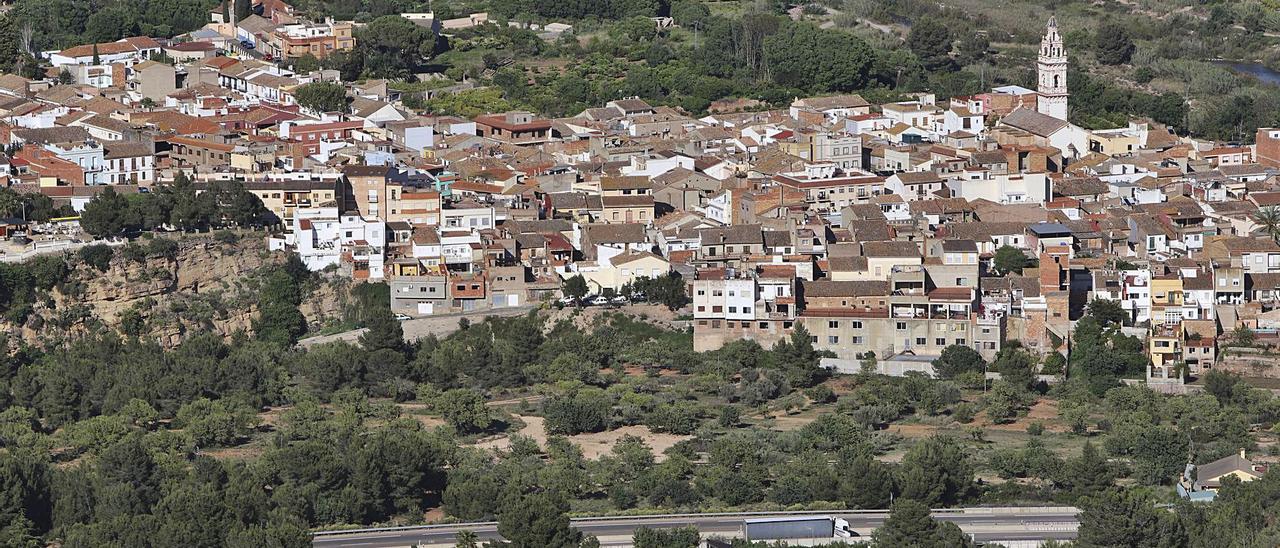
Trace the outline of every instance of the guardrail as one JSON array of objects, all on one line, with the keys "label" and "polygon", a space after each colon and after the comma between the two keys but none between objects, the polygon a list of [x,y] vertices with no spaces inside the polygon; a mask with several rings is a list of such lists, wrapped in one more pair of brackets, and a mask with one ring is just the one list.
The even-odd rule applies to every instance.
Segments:
[{"label": "guardrail", "polygon": [[[756,517],[810,515],[864,515],[889,514],[889,509],[838,509],[830,510],[728,512],[656,514],[586,517],[571,518],[571,523],[589,523],[637,520],[655,520],[670,519]],[[970,508],[945,508],[931,510],[934,515],[961,515],[976,514],[999,515],[1040,514],[1049,513],[1078,514],[1079,510],[1074,507],[974,507]],[[312,532],[312,536],[329,536],[419,530],[426,531],[442,529],[497,526],[498,522],[494,521],[484,522],[463,522],[447,524],[441,524],[319,531]]]}]

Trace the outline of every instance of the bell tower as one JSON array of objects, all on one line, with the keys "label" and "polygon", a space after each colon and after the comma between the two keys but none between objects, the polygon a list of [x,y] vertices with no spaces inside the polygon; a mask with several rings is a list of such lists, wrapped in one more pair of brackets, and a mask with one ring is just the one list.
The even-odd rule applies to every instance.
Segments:
[{"label": "bell tower", "polygon": [[1061,36],[1058,31],[1056,18],[1051,16],[1048,22],[1046,33],[1042,39],[1037,62],[1038,86],[1037,109],[1040,113],[1067,121],[1068,114],[1067,65],[1067,57]]}]

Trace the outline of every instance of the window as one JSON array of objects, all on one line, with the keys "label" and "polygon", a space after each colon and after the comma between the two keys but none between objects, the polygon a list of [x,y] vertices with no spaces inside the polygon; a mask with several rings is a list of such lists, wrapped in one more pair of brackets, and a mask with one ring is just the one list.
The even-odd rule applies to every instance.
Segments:
[{"label": "window", "polygon": [[704,312],[705,310],[705,306],[698,306],[697,309],[698,312]]},{"label": "window", "polygon": [[705,294],[705,290],[701,290],[701,288],[699,291],[698,289],[696,294],[699,296],[704,296]]},{"label": "window", "polygon": [[938,346],[945,346],[946,344],[946,339],[944,338],[938,337],[940,338],[935,338],[935,345]]},{"label": "window", "polygon": [[728,308],[728,312],[732,314],[737,313],[737,307],[735,306],[731,306],[729,307]]},{"label": "window", "polygon": [[915,340],[916,344],[922,346],[927,344],[927,339],[924,337],[917,337]]},{"label": "window", "polygon": [[838,329],[839,325],[839,321],[829,321],[828,324],[828,328],[831,329]]},{"label": "window", "polygon": [[717,305],[712,307],[712,312],[715,313],[720,313],[723,311],[723,307]]},{"label": "window", "polygon": [[958,338],[956,339],[955,340],[955,344],[960,345],[966,345],[968,341],[964,338]]},{"label": "window", "polygon": [[899,330],[906,330],[907,328],[907,324],[908,323],[899,321],[900,322],[896,322],[896,329]]},{"label": "window", "polygon": [[854,329],[862,329],[863,325],[861,321],[852,321],[850,326]]},{"label": "window", "polygon": [[990,334],[991,330],[990,328],[982,328],[981,330],[982,334]]},{"label": "window", "polygon": [[768,327],[768,323],[766,322],[759,322],[758,324],[758,328],[761,329],[767,329]]},{"label": "window", "polygon": [[827,340],[828,344],[833,344],[831,345],[839,344],[839,337],[837,336],[828,336]]},{"label": "window", "polygon": [[852,338],[852,344],[859,345],[864,343],[864,338],[859,336],[855,336],[853,337]]},{"label": "window", "polygon": [[723,291],[721,290],[713,290],[712,292],[712,296],[715,297],[719,297],[723,296]]}]

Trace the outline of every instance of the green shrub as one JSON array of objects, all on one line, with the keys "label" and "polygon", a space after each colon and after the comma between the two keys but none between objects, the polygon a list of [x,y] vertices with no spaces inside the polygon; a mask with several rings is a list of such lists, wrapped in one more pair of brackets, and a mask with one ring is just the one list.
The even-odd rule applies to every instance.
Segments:
[{"label": "green shrub", "polygon": [[93,267],[103,273],[109,269],[111,260],[114,255],[114,250],[110,247],[104,244],[93,244],[80,249],[78,253],[80,259],[85,263]]}]

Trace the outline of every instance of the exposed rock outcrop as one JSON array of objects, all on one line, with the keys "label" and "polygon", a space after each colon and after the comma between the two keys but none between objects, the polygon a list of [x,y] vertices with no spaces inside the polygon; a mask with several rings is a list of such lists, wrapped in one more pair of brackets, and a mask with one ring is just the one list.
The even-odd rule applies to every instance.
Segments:
[{"label": "exposed rock outcrop", "polygon": [[[258,276],[265,268],[286,264],[288,253],[266,251],[262,241],[253,237],[234,243],[217,241],[212,238],[183,238],[172,253],[143,255],[135,248],[117,248],[105,273],[74,258],[70,260],[72,270],[67,282],[54,289],[49,298],[37,303],[23,325],[0,323],[0,331],[8,331],[12,342],[15,338],[33,344],[86,332],[100,326],[117,331],[126,331],[126,324],[141,326],[145,336],[165,346],[175,346],[191,334],[213,332],[228,337],[239,331],[250,332],[258,310]],[[311,325],[318,326],[340,316],[348,297],[349,284],[340,280],[325,279],[306,292],[300,309]]]}]

